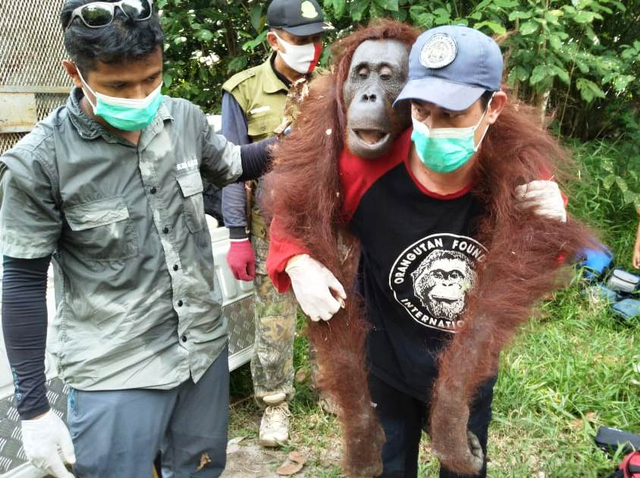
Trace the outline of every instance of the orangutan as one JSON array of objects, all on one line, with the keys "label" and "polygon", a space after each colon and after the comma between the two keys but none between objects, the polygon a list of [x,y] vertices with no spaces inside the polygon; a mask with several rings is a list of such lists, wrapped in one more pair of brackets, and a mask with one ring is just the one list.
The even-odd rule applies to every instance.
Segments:
[{"label": "orangutan", "polygon": [[[410,201],[424,192],[410,171],[411,133],[408,103],[393,104],[408,79],[408,54],[419,32],[401,23],[385,20],[362,29],[340,41],[334,49],[332,73],[312,82],[292,133],[274,151],[274,167],[265,180],[264,207],[273,219],[268,272],[281,292],[292,284],[286,270],[296,258],[306,253],[326,267],[346,289],[346,302],[330,321],[310,322],[307,336],[316,349],[320,370],[319,386],[338,403],[346,441],[344,468],[347,476],[379,476],[382,472],[380,453],[385,440],[369,391],[364,342],[377,340],[379,324],[371,324],[360,296],[371,298],[371,269],[380,260],[373,251],[385,256],[385,248],[395,247],[395,237],[404,237],[402,217],[391,204],[409,209],[424,207]],[[473,163],[473,182],[453,199],[462,198],[475,215],[468,238],[449,233],[426,237],[393,254],[398,258],[388,272],[388,285],[380,284],[381,300],[396,301],[401,320],[412,320],[416,327],[438,331],[434,377],[411,377],[416,383],[422,380],[432,392],[423,402],[430,403],[429,423],[433,451],[451,473],[478,474],[484,465],[484,453],[475,434],[468,434],[469,407],[481,385],[491,381],[497,372],[499,352],[529,316],[536,301],[556,286],[554,273],[561,257],[573,257],[589,237],[582,225],[571,218],[565,222],[543,217],[517,203],[516,188],[554,174],[557,179],[562,174],[555,165],[566,163],[566,154],[549,134],[542,130],[529,107],[508,101],[486,135]],[[394,174],[397,187],[385,179]],[[426,199],[437,204],[441,196]],[[407,290],[414,290],[414,297],[408,297]]]}]

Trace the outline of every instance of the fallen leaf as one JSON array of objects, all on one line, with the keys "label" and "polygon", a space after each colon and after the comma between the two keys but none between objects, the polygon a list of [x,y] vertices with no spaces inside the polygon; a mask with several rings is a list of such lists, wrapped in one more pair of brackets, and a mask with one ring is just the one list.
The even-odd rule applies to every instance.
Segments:
[{"label": "fallen leaf", "polygon": [[304,466],[307,461],[307,457],[296,451],[294,451],[289,453],[287,460],[276,470],[276,474],[283,476],[289,476],[293,475],[301,470]]},{"label": "fallen leaf", "polygon": [[306,369],[305,368],[301,368],[296,372],[295,377],[295,381],[298,383],[302,383],[306,381],[308,374]]},{"label": "fallen leaf", "polygon": [[212,462],[208,454],[206,452],[202,454],[200,459],[200,463],[196,471],[197,472],[201,470],[207,465]]},{"label": "fallen leaf", "polygon": [[586,420],[590,422],[595,422],[597,421],[599,417],[597,412],[590,412],[585,415]]},{"label": "fallen leaf", "polygon": [[301,453],[297,451],[293,451],[289,453],[288,457],[291,461],[302,464],[302,465],[306,464],[307,460],[307,457],[301,454]]},{"label": "fallen leaf", "polygon": [[304,467],[301,463],[291,462],[287,460],[287,462],[279,467],[276,471],[277,474],[283,476],[289,476],[293,475],[298,472]]}]

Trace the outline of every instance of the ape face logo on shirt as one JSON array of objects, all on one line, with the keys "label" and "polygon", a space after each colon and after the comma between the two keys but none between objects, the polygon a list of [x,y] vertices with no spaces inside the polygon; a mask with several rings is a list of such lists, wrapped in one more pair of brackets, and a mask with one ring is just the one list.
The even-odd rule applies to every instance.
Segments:
[{"label": "ape face logo on shirt", "polygon": [[467,293],[476,279],[475,265],[484,259],[486,250],[481,244],[471,238],[449,234],[427,236],[403,251],[390,271],[389,284],[395,298],[416,322],[424,326],[454,333],[462,324],[460,319],[465,308]]}]

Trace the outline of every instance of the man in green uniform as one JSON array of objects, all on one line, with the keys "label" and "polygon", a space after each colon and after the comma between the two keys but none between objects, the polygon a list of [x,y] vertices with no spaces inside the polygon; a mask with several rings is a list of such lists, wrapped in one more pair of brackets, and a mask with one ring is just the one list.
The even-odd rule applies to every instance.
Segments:
[{"label": "man in green uniform", "polygon": [[[260,443],[264,446],[277,446],[287,442],[289,435],[289,418],[288,401],[293,397],[293,345],[295,330],[297,303],[291,294],[282,295],[277,292],[267,277],[265,265],[268,248],[268,228],[258,209],[259,186],[255,184],[234,184],[223,189],[223,213],[225,224],[230,230],[231,245],[227,259],[236,279],[248,281],[255,280],[256,292],[255,322],[256,326],[254,353],[251,364],[256,400],[265,410],[260,429]],[[292,119],[293,112],[320,57],[323,32],[330,29],[316,0],[274,0],[268,8],[267,23],[270,28],[267,38],[273,52],[263,64],[236,74],[223,85],[224,90],[222,112],[223,135],[236,144],[252,143],[280,133]]]}]

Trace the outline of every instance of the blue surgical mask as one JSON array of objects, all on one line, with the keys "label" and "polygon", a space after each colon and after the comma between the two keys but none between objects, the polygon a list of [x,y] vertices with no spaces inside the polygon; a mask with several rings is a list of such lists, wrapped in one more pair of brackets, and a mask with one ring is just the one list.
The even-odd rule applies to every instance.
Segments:
[{"label": "blue surgical mask", "polygon": [[84,94],[91,106],[95,115],[101,117],[114,128],[125,131],[138,131],[143,129],[153,121],[163,100],[161,93],[162,83],[149,95],[143,99],[128,99],[108,96],[94,91],[90,88],[78,70],[81,79],[85,87],[93,94],[96,99],[95,105],[90,101],[88,95]]},{"label": "blue surgical mask", "polygon": [[477,145],[474,140],[475,133],[486,113],[492,100],[490,100],[478,123],[474,126],[463,128],[441,128],[431,129],[423,123],[412,117],[413,131],[411,138],[415,145],[416,151],[423,164],[431,170],[441,173],[449,173],[457,170],[466,164],[477,151],[488,130],[488,125]]}]

